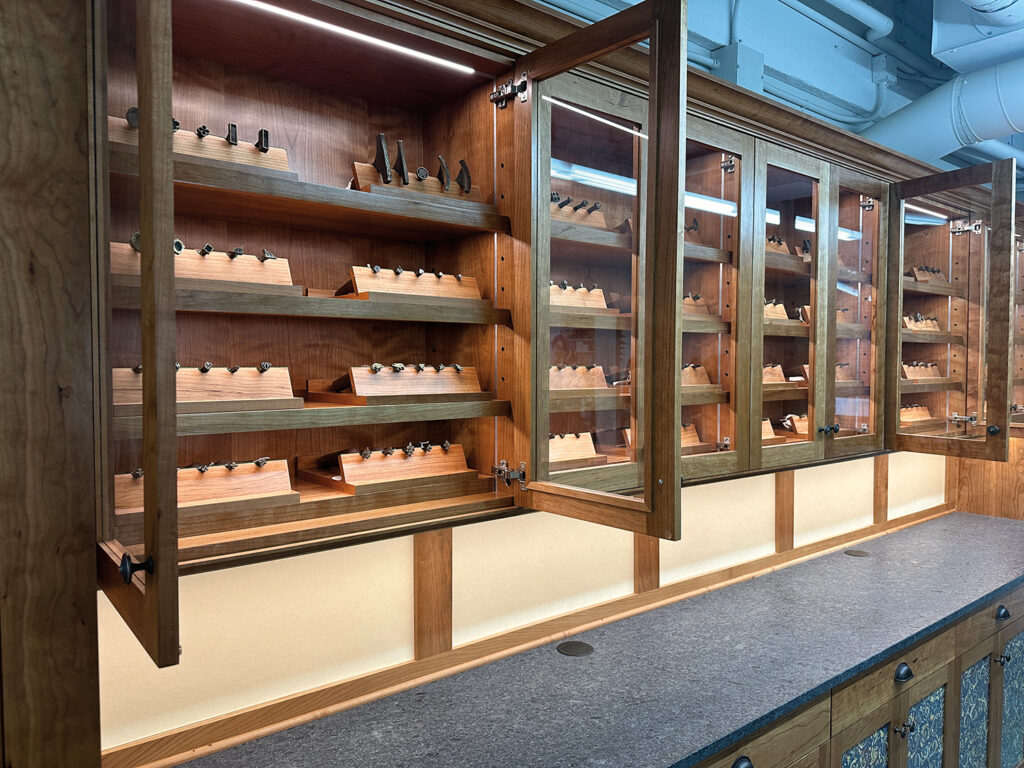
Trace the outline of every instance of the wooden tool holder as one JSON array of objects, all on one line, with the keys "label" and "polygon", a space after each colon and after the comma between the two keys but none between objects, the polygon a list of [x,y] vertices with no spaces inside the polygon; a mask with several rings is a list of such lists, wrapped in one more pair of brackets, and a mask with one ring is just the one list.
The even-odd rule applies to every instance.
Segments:
[{"label": "wooden tool holder", "polygon": [[[550,212],[552,221],[562,221],[606,230],[608,227],[605,215],[601,210],[591,210],[595,202],[583,199],[576,200],[571,197],[567,198],[560,198],[558,202],[553,201],[550,204]],[[569,200],[566,205],[561,206],[557,203]]]},{"label": "wooden tool holder", "polygon": [[[173,133],[173,152],[198,157],[210,161],[240,164],[264,170],[291,173],[286,149],[270,146],[267,152],[262,152],[250,138],[238,140],[237,144],[231,144],[226,138],[212,133],[202,138],[193,130],[180,128]],[[131,127],[125,117],[108,116],[108,138],[110,142],[134,146],[138,146],[138,130]]]},{"label": "wooden tool holder", "polygon": [[940,268],[923,265],[919,265],[908,270],[906,274],[917,282],[923,283],[942,284],[948,284],[948,281]]},{"label": "wooden tool holder", "polygon": [[[696,425],[689,423],[685,423],[681,425],[681,439],[680,443],[681,453],[682,456],[710,453],[716,452],[720,446],[713,442],[703,442],[700,437]],[[631,441],[631,430],[627,428],[623,430],[626,445],[630,447]]]},{"label": "wooden tool holder", "polygon": [[603,367],[599,365],[589,366],[551,366],[549,370],[549,390],[605,389],[609,388]]},{"label": "wooden tool holder", "polygon": [[790,318],[784,304],[773,301],[764,304],[763,315],[765,319],[782,320],[789,320]]},{"label": "wooden tool holder", "polygon": [[763,446],[768,446],[784,444],[788,441],[785,436],[781,436],[776,434],[771,423],[770,419],[763,419],[761,423],[761,441]]},{"label": "wooden tool holder", "polygon": [[607,455],[597,453],[592,433],[586,432],[581,433],[552,435],[549,438],[549,471],[558,471],[605,465],[610,460]]},{"label": "wooden tool holder", "polygon": [[426,486],[444,486],[451,494],[456,495],[477,490],[479,474],[467,466],[463,445],[453,444],[446,447],[436,445],[416,447],[410,444],[405,448],[393,448],[386,451],[346,452],[331,458],[335,466],[322,467],[316,458],[298,460],[297,475],[299,479],[320,484],[343,494],[361,495],[401,490]]},{"label": "wooden tool holder", "polygon": [[785,241],[778,237],[766,237],[765,248],[766,252],[786,255],[787,256],[792,256],[793,254],[789,246]]},{"label": "wooden tool holder", "polygon": [[763,375],[762,380],[764,384],[773,384],[788,383],[781,364],[768,364],[763,367]]},{"label": "wooden tool holder", "polygon": [[902,318],[902,324],[904,328],[914,331],[942,332],[942,328],[937,317],[925,317],[921,315],[909,315]]},{"label": "wooden tool holder", "polygon": [[[196,468],[179,468],[177,472],[177,493],[179,509],[208,512],[271,508],[298,502],[300,494],[292,489],[288,465],[286,460],[260,461],[232,464],[218,464]],[[143,510],[144,487],[145,479],[140,470],[133,474],[118,474],[114,476],[114,499],[116,514],[123,515],[139,513]]]},{"label": "wooden tool holder", "polygon": [[[286,295],[303,295],[303,286],[293,286],[288,259],[280,258],[261,258],[255,255],[211,251],[206,253],[187,248],[173,256],[176,287]],[[136,278],[141,274],[140,254],[128,243],[112,242],[110,246],[111,271],[112,275],[124,275]]]},{"label": "wooden tool holder", "polygon": [[710,312],[708,307],[703,298],[699,295],[686,294],[688,295],[682,299],[682,310],[684,314],[691,315],[700,315],[707,316]]},{"label": "wooden tool holder", "polygon": [[576,287],[552,284],[549,289],[550,299],[550,305],[554,307],[564,307],[587,311],[596,314],[606,314],[615,315],[619,314],[619,310],[608,306],[605,294],[602,289],[595,287],[588,289],[582,286]]},{"label": "wooden tool holder", "polygon": [[902,368],[904,378],[912,380],[918,379],[935,378],[941,378],[938,365],[933,362],[914,362],[910,363],[903,363]]},{"label": "wooden tool holder", "polygon": [[910,404],[908,405],[901,405],[900,410],[900,420],[901,424],[930,420],[933,418],[927,406],[919,404]]},{"label": "wooden tool holder", "polygon": [[478,282],[474,277],[423,271],[421,275],[415,270],[404,270],[400,267],[394,268],[373,267],[368,265],[350,267],[351,278],[345,285],[335,291],[310,289],[309,296],[336,296],[340,298],[384,302],[407,301],[411,298],[434,303],[483,302]]},{"label": "wooden tool holder", "polygon": [[452,365],[446,365],[440,370],[431,365],[396,364],[382,367],[375,371],[373,366],[352,367],[349,374],[334,380],[323,379],[309,380],[307,398],[312,401],[333,403],[339,405],[377,405],[443,402],[465,402],[492,400],[491,393],[482,391],[476,369],[467,366],[460,371]]},{"label": "wooden tool holder", "polygon": [[808,414],[800,415],[788,414],[782,423],[784,428],[796,435],[806,438],[808,434]]},{"label": "wooden tool holder", "polygon": [[[835,363],[835,381],[852,381],[856,380],[853,374],[852,366],[848,363]],[[800,373],[806,382],[810,382],[811,378],[810,373],[810,368],[809,364],[804,364],[800,366]]]},{"label": "wooden tool holder", "polygon": [[[197,368],[180,368],[176,375],[177,413],[193,413],[293,409],[303,408],[303,399],[294,396],[288,369],[269,367],[264,372],[259,368],[211,368],[205,372]],[[113,373],[113,393],[114,417],[140,415],[142,411],[142,385],[144,372],[129,368],[114,368]]]},{"label": "wooden tool holder", "polygon": [[692,386],[711,385],[712,383],[707,370],[702,364],[692,364],[684,365],[681,372],[682,386]]},{"label": "wooden tool holder", "polygon": [[408,185],[404,184],[399,173],[392,171],[390,184],[385,182],[372,163],[352,162],[353,188],[366,192],[390,194],[427,194],[438,198],[438,202],[443,204],[476,203],[484,203],[484,198],[479,186],[472,185],[469,192],[464,192],[455,180],[459,165],[449,169],[451,179],[447,191],[441,180],[431,173],[423,180],[415,174],[415,168],[410,169]]}]

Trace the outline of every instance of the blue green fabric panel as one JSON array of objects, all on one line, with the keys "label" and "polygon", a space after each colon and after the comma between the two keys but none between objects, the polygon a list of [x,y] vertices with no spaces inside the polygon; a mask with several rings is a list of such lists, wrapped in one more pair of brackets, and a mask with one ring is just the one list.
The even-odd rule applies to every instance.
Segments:
[{"label": "blue green fabric panel", "polygon": [[1003,670],[1003,700],[1001,762],[1002,768],[1015,768],[1024,758],[1024,632],[1007,642],[1004,654],[1010,657]]},{"label": "blue green fabric panel", "polygon": [[922,699],[910,708],[909,714],[915,730],[908,734],[907,768],[942,768],[945,706],[945,685]]},{"label": "blue green fabric panel", "polygon": [[987,656],[964,671],[961,676],[961,704],[959,754],[959,768],[986,768],[988,741],[989,689],[991,657]]},{"label": "blue green fabric panel", "polygon": [[841,768],[888,768],[888,733],[891,725],[887,724],[847,750],[842,757]]}]

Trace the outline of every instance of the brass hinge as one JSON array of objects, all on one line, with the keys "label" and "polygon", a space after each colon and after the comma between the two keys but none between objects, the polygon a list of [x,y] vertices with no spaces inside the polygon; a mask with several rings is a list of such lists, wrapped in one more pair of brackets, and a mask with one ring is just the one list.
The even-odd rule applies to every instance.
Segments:
[{"label": "brass hinge", "polygon": [[527,102],[527,73],[523,73],[518,81],[511,79],[505,83],[498,86],[496,90],[490,95],[490,101],[500,109],[505,109],[509,100],[518,95],[521,102]]},{"label": "brass hinge", "polygon": [[526,491],[526,462],[521,462],[518,470],[512,470],[505,459],[501,459],[497,467],[492,467],[491,472],[497,479],[505,483],[505,485],[511,487],[513,480],[518,480],[521,490]]}]

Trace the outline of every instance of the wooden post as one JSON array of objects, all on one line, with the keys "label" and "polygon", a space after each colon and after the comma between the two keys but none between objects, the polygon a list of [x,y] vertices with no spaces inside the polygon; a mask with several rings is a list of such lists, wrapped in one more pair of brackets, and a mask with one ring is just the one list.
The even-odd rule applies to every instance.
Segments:
[{"label": "wooden post", "polygon": [[795,473],[792,469],[775,473],[775,530],[776,552],[785,552],[794,549],[794,515],[795,493]]},{"label": "wooden post", "polygon": [[446,528],[414,534],[414,636],[415,658],[420,659],[451,650],[452,646],[452,528]]},{"label": "wooden post", "polygon": [[660,538],[634,533],[634,592],[639,593],[656,589],[660,586]]},{"label": "wooden post", "polygon": [[888,477],[889,455],[881,455],[874,458],[873,492],[873,523],[878,524],[886,522],[888,518]]},{"label": "wooden post", "polygon": [[4,301],[0,303],[0,358],[10,370],[0,423],[4,424],[0,458],[6,470],[0,478],[0,755],[4,766],[100,766],[100,754],[95,575],[96,470],[94,392],[94,297],[92,279],[88,37],[92,5],[71,0],[14,0],[0,5],[0,111],[7,116],[4,141],[0,143],[0,243],[8,269]]}]

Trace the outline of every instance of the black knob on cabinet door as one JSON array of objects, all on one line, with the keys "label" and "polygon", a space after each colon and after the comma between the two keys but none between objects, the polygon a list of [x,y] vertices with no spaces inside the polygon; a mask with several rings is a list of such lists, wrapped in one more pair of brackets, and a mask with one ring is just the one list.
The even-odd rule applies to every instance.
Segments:
[{"label": "black knob on cabinet door", "polygon": [[823,433],[827,435],[831,432],[831,427],[829,426],[822,426],[817,429],[818,433]]},{"label": "black knob on cabinet door", "polygon": [[986,430],[989,435],[996,435],[1000,433],[1000,428],[996,425],[989,425]]},{"label": "black knob on cabinet door", "polygon": [[134,573],[141,570],[149,574],[153,574],[154,565],[152,556],[148,557],[144,562],[140,563],[134,562],[129,554],[124,553],[118,569],[122,578],[126,584],[131,584]]},{"label": "black knob on cabinet door", "polygon": [[831,429],[832,433],[837,435],[840,430],[840,426],[838,423],[834,423],[836,424],[833,424]]},{"label": "black knob on cabinet door", "polygon": [[914,674],[910,666],[905,662],[900,662],[895,670],[894,681],[898,683],[903,683],[913,679]]},{"label": "black knob on cabinet door", "polygon": [[750,758],[744,755],[737,758],[733,763],[731,768],[754,768],[753,764]]},{"label": "black knob on cabinet door", "polygon": [[1012,660],[1011,654],[1005,653],[993,659],[994,663],[999,663],[1000,665],[1005,667],[1006,664]]},{"label": "black knob on cabinet door", "polygon": [[1005,621],[1010,619],[1011,615],[1009,611],[1005,605],[1000,604],[996,610],[995,616],[995,620],[1000,621]]}]

